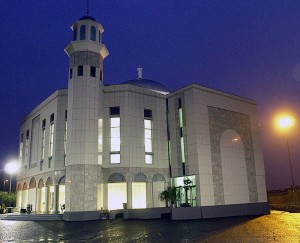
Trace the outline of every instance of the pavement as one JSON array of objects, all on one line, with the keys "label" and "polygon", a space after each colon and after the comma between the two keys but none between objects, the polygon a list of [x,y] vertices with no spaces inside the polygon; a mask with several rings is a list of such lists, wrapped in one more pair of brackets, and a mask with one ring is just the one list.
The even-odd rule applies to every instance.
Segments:
[{"label": "pavement", "polygon": [[270,215],[255,217],[235,217],[211,219],[199,220],[175,221],[167,220],[122,220],[124,219],[81,222],[49,221],[18,221],[0,220],[0,241],[5,242],[104,242],[189,242],[268,242],[300,242],[300,213],[291,213],[280,211],[272,211]]}]

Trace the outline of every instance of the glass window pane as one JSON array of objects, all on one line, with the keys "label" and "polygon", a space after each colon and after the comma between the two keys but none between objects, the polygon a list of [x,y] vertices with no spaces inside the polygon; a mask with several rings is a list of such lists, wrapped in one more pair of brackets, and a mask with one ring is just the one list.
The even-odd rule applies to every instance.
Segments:
[{"label": "glass window pane", "polygon": [[151,122],[153,121],[145,119],[144,122],[144,127],[148,129],[151,129],[152,125],[151,127]]},{"label": "glass window pane", "polygon": [[123,203],[127,203],[127,184],[125,183],[108,183],[107,195],[108,199],[108,209],[110,210],[119,209],[123,209]]},{"label": "glass window pane", "polygon": [[115,164],[120,163],[120,154],[111,154],[110,156],[110,160],[112,164]]},{"label": "glass window pane", "polygon": [[185,151],[184,142],[184,138],[182,137],[180,138],[181,150],[181,158],[183,164],[185,161]]},{"label": "glass window pane", "polygon": [[116,150],[117,152],[120,151],[120,138],[111,138],[111,151],[115,152]]},{"label": "glass window pane", "polygon": [[120,125],[120,117],[116,117],[114,118],[110,118],[111,122],[111,127],[119,127]]},{"label": "glass window pane", "polygon": [[92,41],[96,41],[96,29],[93,25],[91,28],[90,40],[91,39]]},{"label": "glass window pane", "polygon": [[183,127],[183,121],[182,112],[182,108],[180,108],[179,111],[179,123],[180,127]]},{"label": "glass window pane", "polygon": [[145,139],[145,152],[152,152],[152,140],[150,139]]},{"label": "glass window pane", "polygon": [[132,208],[146,208],[146,183],[144,182],[133,182],[132,185]]},{"label": "glass window pane", "polygon": [[83,24],[80,28],[80,40],[85,40],[86,38],[85,39],[86,26],[84,25]]},{"label": "glass window pane", "polygon": [[151,155],[146,154],[145,157],[145,163],[148,164],[152,164],[153,163],[152,158],[153,160],[153,156]]},{"label": "glass window pane", "polygon": [[111,138],[120,138],[120,127],[112,127],[111,130]]},{"label": "glass window pane", "polygon": [[145,129],[145,139],[151,139],[152,138],[151,134],[151,130],[147,129]]}]

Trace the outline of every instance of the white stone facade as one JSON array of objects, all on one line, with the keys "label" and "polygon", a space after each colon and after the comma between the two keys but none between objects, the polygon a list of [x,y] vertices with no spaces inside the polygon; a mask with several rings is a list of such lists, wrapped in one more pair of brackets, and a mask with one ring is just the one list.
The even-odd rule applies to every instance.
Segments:
[{"label": "white stone facade", "polygon": [[222,213],[209,213],[214,209],[226,207],[227,215],[235,215],[234,209],[237,204],[243,209],[258,209],[258,213],[266,213],[266,193],[264,165],[259,135],[259,129],[255,102],[250,100],[192,84],[175,92],[168,92],[155,81],[142,79],[141,73],[138,80],[117,85],[103,85],[103,60],[109,54],[101,39],[103,27],[89,16],[84,16],[73,25],[74,39],[65,50],[70,58],[68,89],[56,91],[22,120],[20,132],[20,169],[17,185],[17,207],[24,208],[30,203],[34,212],[62,212],[66,220],[83,220],[96,219],[98,210],[154,208],[164,207],[166,205],[158,199],[159,193],[169,186],[176,187],[176,207],[195,207],[202,210],[201,215],[222,216]]}]

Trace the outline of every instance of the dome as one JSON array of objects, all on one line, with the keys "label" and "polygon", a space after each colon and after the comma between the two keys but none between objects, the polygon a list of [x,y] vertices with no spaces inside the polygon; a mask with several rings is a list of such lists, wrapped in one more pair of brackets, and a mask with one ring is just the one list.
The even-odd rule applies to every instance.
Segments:
[{"label": "dome", "polygon": [[130,80],[123,83],[124,84],[130,84],[136,86],[142,87],[159,93],[164,94],[169,94],[170,92],[169,88],[168,88],[162,84],[156,81],[145,79],[138,79],[134,80]]},{"label": "dome", "polygon": [[92,17],[88,15],[86,15],[82,17],[78,20],[91,20],[96,22],[96,20]]}]

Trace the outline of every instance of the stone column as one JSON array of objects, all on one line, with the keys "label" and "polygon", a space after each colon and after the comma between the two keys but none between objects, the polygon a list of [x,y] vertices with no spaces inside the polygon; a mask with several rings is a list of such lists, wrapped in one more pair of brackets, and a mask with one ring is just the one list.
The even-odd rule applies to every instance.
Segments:
[{"label": "stone column", "polygon": [[127,209],[132,209],[132,182],[128,182],[127,185]]},{"label": "stone column", "polygon": [[59,211],[58,207],[59,197],[58,193],[59,191],[59,187],[58,185],[54,185],[54,200],[53,211],[54,209],[53,213],[58,213]]},{"label": "stone column", "polygon": [[103,208],[106,210],[108,210],[108,183],[103,183]]},{"label": "stone column", "polygon": [[49,207],[48,209],[49,205],[48,207],[49,203],[49,187],[45,186],[45,197],[44,212],[42,213],[49,213]]},{"label": "stone column", "polygon": [[146,208],[153,208],[153,194],[152,181],[148,181],[147,183],[146,181]]}]

